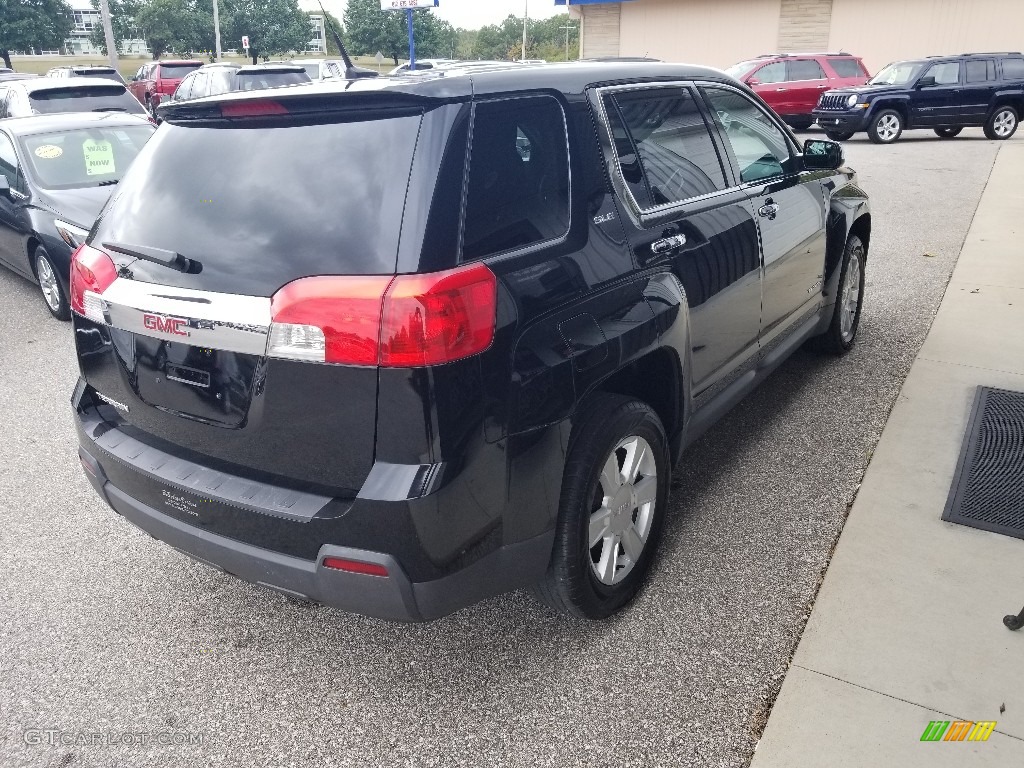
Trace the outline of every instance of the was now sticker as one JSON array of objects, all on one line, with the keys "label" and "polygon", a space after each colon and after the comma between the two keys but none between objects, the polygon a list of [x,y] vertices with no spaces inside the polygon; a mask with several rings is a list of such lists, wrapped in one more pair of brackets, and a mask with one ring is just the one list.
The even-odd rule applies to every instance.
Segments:
[{"label": "was now sticker", "polygon": [[83,152],[85,160],[87,175],[108,175],[115,172],[113,147],[109,141],[101,140],[88,140],[83,143]]}]

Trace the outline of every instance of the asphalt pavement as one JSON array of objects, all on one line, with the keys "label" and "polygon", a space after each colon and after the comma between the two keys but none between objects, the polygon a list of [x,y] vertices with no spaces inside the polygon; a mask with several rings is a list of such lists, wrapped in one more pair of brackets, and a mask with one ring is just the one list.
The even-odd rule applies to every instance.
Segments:
[{"label": "asphalt pavement", "polygon": [[627,611],[606,623],[585,623],[551,614],[523,592],[496,598],[430,625],[398,625],[293,602],[195,563],[130,526],[101,503],[79,469],[69,401],[77,373],[69,327],[50,319],[34,285],[0,269],[0,553],[0,765],[5,766],[436,766],[742,766],[748,763],[809,612],[829,555],[897,394],[932,321],[999,148],[969,129],[952,142],[914,131],[889,148],[874,146],[861,137],[846,143],[847,156],[873,200],[874,230],[867,270],[867,295],[858,346],[842,360],[801,351],[685,455],[674,481],[671,515],[650,585]]}]

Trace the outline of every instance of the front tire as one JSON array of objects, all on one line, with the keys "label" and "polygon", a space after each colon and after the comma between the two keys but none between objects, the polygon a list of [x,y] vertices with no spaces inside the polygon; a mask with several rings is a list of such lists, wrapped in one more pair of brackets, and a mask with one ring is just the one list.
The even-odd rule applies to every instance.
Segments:
[{"label": "front tire", "polygon": [[816,346],[820,351],[837,355],[846,354],[854,345],[859,327],[861,315],[865,283],[866,249],[858,235],[850,235],[845,248],[841,269],[841,275],[832,317],[828,330],[814,340]]},{"label": "front tire", "polygon": [[848,140],[854,136],[854,132],[844,132],[830,131],[826,130],[825,133],[828,138],[833,141],[839,142]]},{"label": "front tire", "polygon": [[66,321],[70,319],[70,309],[64,289],[58,276],[59,272],[45,248],[38,246],[34,255],[34,269],[39,287],[45,304],[52,315],[59,320]]},{"label": "front tire", "polygon": [[1007,106],[1002,106],[995,109],[986,122],[984,129],[985,136],[992,140],[1006,140],[1013,136],[1019,124],[1019,115],[1013,107]]},{"label": "front tire", "polygon": [[564,473],[553,555],[545,578],[533,590],[540,600],[556,611],[592,620],[608,618],[633,599],[641,587],[657,547],[668,500],[671,466],[664,429],[656,413],[645,403],[619,395],[599,394],[581,406],[581,421],[574,427]]},{"label": "front tire", "polygon": [[938,137],[946,139],[954,138],[962,132],[963,127],[947,127],[943,128],[935,128],[934,131]]},{"label": "front tire", "polygon": [[904,123],[902,115],[895,110],[888,109],[881,112],[873,119],[868,129],[868,134],[871,141],[877,144],[890,144],[898,140],[904,129]]},{"label": "front tire", "polygon": [[796,131],[804,131],[809,129],[813,124],[813,119],[808,117],[809,118],[792,118],[787,121],[791,128]]}]

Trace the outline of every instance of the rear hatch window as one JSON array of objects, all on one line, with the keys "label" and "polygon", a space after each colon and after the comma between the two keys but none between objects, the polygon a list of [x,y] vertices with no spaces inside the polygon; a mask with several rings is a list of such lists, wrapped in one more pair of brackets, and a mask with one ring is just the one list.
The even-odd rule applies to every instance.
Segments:
[{"label": "rear hatch window", "polygon": [[159,72],[160,79],[182,79],[190,73],[203,65],[198,62],[194,64],[169,65],[165,64],[160,65]]},{"label": "rear hatch window", "polygon": [[241,91],[257,90],[286,85],[310,82],[311,80],[308,74],[304,71],[239,71],[236,76],[234,90]]},{"label": "rear hatch window", "polygon": [[102,78],[114,80],[124,83],[124,81],[120,74],[114,70],[108,70],[88,68],[89,69],[73,70],[74,77],[81,77]]},{"label": "rear hatch window", "polygon": [[845,78],[865,78],[868,76],[860,62],[855,59],[849,58],[834,58],[828,60],[829,64],[838,77]]},{"label": "rear hatch window", "polygon": [[38,113],[44,114],[51,113],[101,111],[117,111],[140,114],[146,112],[140,103],[122,86],[113,85],[109,86],[94,85],[90,87],[71,86],[63,88],[32,91],[29,95],[31,106]]},{"label": "rear hatch window", "polygon": [[421,116],[404,112],[400,116],[364,121],[320,124],[248,127],[246,119],[221,128],[164,123],[124,178],[100,220],[93,242],[133,243],[173,251],[202,265],[200,273],[186,273],[140,260],[131,266],[135,279],[214,292],[268,296],[293,279],[313,275],[394,274],[406,192]]}]

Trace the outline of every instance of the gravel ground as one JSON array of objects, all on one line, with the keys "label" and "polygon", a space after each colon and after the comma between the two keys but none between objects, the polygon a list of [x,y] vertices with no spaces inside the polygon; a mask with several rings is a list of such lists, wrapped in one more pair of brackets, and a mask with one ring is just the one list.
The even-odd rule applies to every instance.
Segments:
[{"label": "gravel ground", "polygon": [[840,361],[801,351],[685,456],[674,483],[672,512],[651,584],[631,608],[608,623],[584,624],[549,614],[524,594],[505,595],[429,625],[395,625],[295,603],[195,564],[123,522],[98,500],[79,468],[68,400],[76,374],[70,330],[49,318],[34,286],[0,269],[0,403],[6,416],[0,466],[0,766],[291,766],[296,765],[511,766],[742,766],[747,764],[803,626],[834,542],[897,393],[932,320],[999,148],[971,129],[953,142],[914,132],[890,148],[848,141],[847,156],[872,197],[875,222],[861,335],[856,351]]}]

